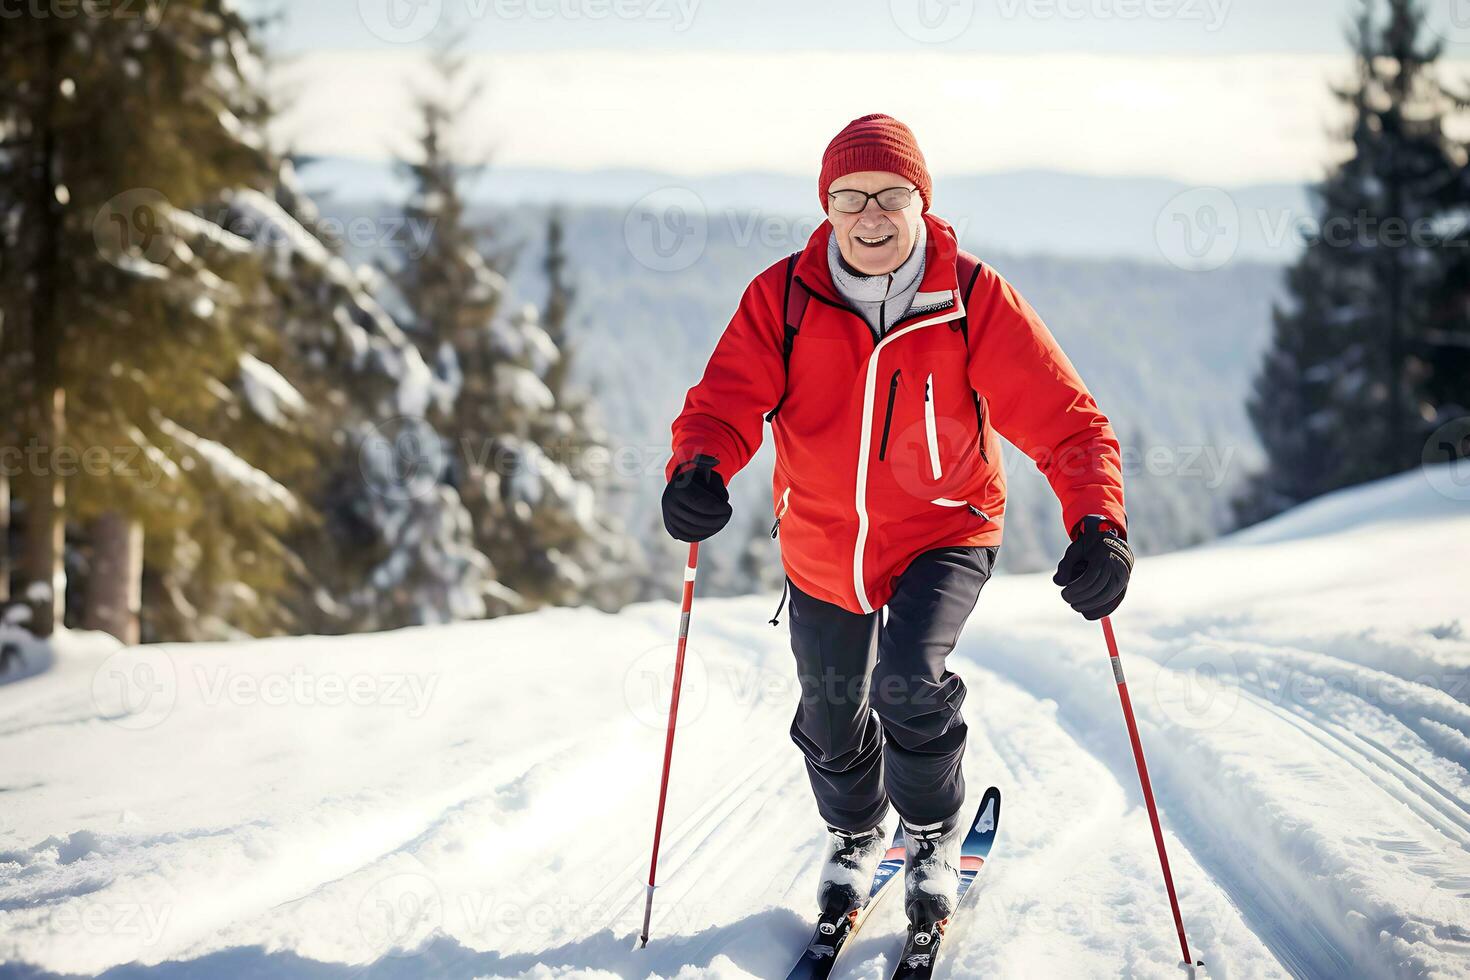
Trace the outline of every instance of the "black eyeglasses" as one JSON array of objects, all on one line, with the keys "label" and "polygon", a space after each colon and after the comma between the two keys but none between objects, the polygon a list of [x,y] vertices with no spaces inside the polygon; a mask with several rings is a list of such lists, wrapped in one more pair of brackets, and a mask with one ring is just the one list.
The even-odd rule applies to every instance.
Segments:
[{"label": "black eyeglasses", "polygon": [[916,189],[908,187],[892,187],[870,194],[854,189],[845,189],[829,192],[828,196],[835,210],[844,213],[859,213],[865,210],[868,199],[875,199],[883,211],[899,211],[908,206]]}]

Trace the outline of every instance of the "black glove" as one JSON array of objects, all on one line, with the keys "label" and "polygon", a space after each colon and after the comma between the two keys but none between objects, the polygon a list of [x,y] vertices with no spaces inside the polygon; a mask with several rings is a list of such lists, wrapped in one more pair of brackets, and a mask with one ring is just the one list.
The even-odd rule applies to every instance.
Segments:
[{"label": "black glove", "polygon": [[1053,580],[1056,585],[1062,586],[1062,598],[1088,620],[1098,620],[1116,610],[1124,598],[1134,562],[1133,554],[1124,539],[1107,519],[1096,515],[1089,515],[1080,522],[1080,530],[1064,554]]},{"label": "black glove", "polygon": [[668,533],[676,539],[687,542],[701,541],[715,534],[727,524],[732,514],[728,491],[721,476],[713,468],[720,460],[706,455],[698,455],[675,471],[662,496],[663,520]]}]

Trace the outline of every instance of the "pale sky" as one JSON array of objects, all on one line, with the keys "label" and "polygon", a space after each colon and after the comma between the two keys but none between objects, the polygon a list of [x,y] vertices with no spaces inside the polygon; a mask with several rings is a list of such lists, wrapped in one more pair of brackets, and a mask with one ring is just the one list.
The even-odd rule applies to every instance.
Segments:
[{"label": "pale sky", "polygon": [[[405,130],[428,44],[449,23],[462,27],[473,72],[487,83],[463,133],[470,148],[490,150],[497,165],[582,170],[618,167],[698,174],[752,169],[801,174],[814,171],[825,143],[847,120],[870,111],[889,112],[913,127],[935,173],[976,173],[1038,168],[1106,175],[1166,176],[1193,183],[1235,184],[1316,179],[1339,149],[1331,135],[1344,116],[1328,87],[1350,77],[1344,27],[1356,0],[859,0],[846,4],[806,4],[789,0],[316,0],[291,6],[272,36],[274,50],[292,52],[277,76],[294,96],[278,134],[300,151],[372,158],[410,149]],[[1453,74],[1470,75],[1470,16],[1462,29],[1451,15],[1454,0],[1438,0],[1446,9],[1439,27]]]},{"label": "pale sky", "polygon": [[[279,40],[288,50],[371,49],[419,42],[428,29],[446,23],[463,27],[474,46],[486,50],[559,50],[585,48],[886,51],[920,48],[1006,53],[1071,51],[1122,54],[1230,54],[1276,52],[1332,53],[1341,50],[1343,31],[1359,0],[844,0],[835,3],[810,0],[294,0],[243,0],[247,7],[285,12]],[[1455,41],[1458,55],[1470,52],[1469,24],[1462,0],[1423,0],[1434,26]]]}]

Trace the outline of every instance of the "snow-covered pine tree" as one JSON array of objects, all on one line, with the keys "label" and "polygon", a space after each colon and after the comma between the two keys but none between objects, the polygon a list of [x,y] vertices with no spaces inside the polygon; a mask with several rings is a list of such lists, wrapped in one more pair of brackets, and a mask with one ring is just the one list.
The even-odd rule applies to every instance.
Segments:
[{"label": "snow-covered pine tree", "polygon": [[[449,405],[453,391],[436,376],[377,296],[384,284],[372,269],[352,269],[322,230],[316,206],[299,190],[293,164],[285,162],[271,194],[245,189],[229,194],[227,224],[248,237],[265,259],[264,280],[288,356],[282,366],[290,390],[299,391],[328,437],[320,449],[321,478],[310,497],[321,523],[301,527],[290,541],[300,560],[300,586],[290,600],[299,630],[338,633],[483,617],[489,605],[505,602],[487,559],[475,549],[469,515],[455,490],[441,480],[444,441],[428,420],[434,405]],[[255,397],[261,415],[289,412],[275,385],[260,384]]]},{"label": "snow-covered pine tree", "polygon": [[560,209],[551,207],[547,212],[544,255],[541,263],[547,286],[547,296],[542,312],[543,326],[561,355],[547,370],[544,380],[555,398],[570,411],[582,412],[586,409],[586,399],[568,390],[574,356],[573,343],[569,334],[571,314],[576,302],[577,291],[572,281],[569,268],[570,260],[566,246],[566,221]]},{"label": "snow-covered pine tree", "polygon": [[580,570],[578,575],[562,576],[552,561],[544,561],[542,581],[532,590],[559,604],[585,601],[605,609],[618,609],[636,596],[636,580],[645,562],[640,548],[607,506],[608,496],[620,489],[612,464],[611,439],[601,423],[589,391],[578,389],[571,373],[576,345],[569,332],[576,298],[565,243],[565,225],[560,211],[553,209],[548,212],[543,270],[547,284],[547,297],[541,316],[541,326],[559,355],[550,359],[541,376],[551,395],[552,408],[534,420],[530,437],[543,448],[549,464],[558,468],[554,481],[586,488],[578,491],[590,499],[590,506],[542,508],[540,544]]},{"label": "snow-covered pine tree", "polygon": [[44,633],[54,622],[64,584],[60,571],[66,518],[91,525],[90,560],[132,578],[120,589],[88,589],[83,618],[127,635],[138,593],[139,546],[145,547],[154,594],[152,635],[182,637],[280,630],[287,619],[273,596],[283,587],[290,559],[279,537],[304,511],[280,478],[311,464],[303,441],[268,437],[240,407],[233,388],[250,344],[270,347],[269,323],[247,301],[256,263],[196,212],[229,188],[259,184],[271,173],[254,121],[259,109],[248,26],[223,0],[189,0],[157,8],[153,20],[119,9],[95,16],[23,18],[7,22],[2,109],[18,160],[6,199],[16,202],[12,289],[5,289],[6,319],[21,329],[32,406],[22,435],[45,461],[24,482],[27,581],[37,603],[36,629]]},{"label": "snow-covered pine tree", "polygon": [[1465,147],[1445,134],[1446,115],[1464,107],[1435,74],[1442,45],[1427,40],[1422,10],[1411,0],[1390,0],[1381,18],[1377,0],[1363,0],[1353,36],[1357,79],[1337,95],[1351,110],[1351,157],[1336,167],[1315,190],[1319,231],[1286,277],[1291,303],[1274,311],[1274,339],[1255,382],[1249,413],[1264,445],[1269,463],[1235,503],[1238,521],[1249,524],[1328,491],[1402,471],[1418,463],[1426,435],[1467,402],[1465,379],[1451,380],[1453,358],[1465,342],[1470,279],[1463,248],[1470,209]]},{"label": "snow-covered pine tree", "polygon": [[417,159],[399,161],[412,189],[404,208],[405,223],[430,231],[414,249],[400,249],[389,272],[402,308],[406,333],[418,348],[445,396],[426,406],[425,419],[441,437],[438,447],[425,443],[421,448],[425,463],[441,469],[440,479],[459,494],[469,511],[476,548],[490,559],[499,588],[484,612],[492,616],[529,608],[526,598],[513,588],[511,569],[521,564],[511,533],[510,518],[494,463],[502,412],[500,383],[504,372],[489,335],[508,286],[504,277],[484,259],[460,187],[464,174],[481,168],[464,166],[452,145],[455,122],[479,88],[466,82],[464,59],[457,53],[457,38],[439,42],[431,57],[434,85],[417,96],[420,124]]},{"label": "snow-covered pine tree", "polygon": [[[413,186],[405,217],[431,232],[422,251],[402,254],[392,274],[406,311],[409,333],[443,382],[457,390],[449,409],[438,408],[430,418],[449,440],[449,478],[471,511],[478,549],[488,555],[506,592],[490,615],[547,604],[591,603],[618,605],[628,593],[616,574],[617,565],[631,561],[627,540],[601,512],[594,488],[566,460],[596,446],[600,438],[579,406],[568,405],[561,349],[548,333],[536,308],[528,304],[505,311],[508,287],[504,276],[486,256],[477,230],[469,221],[462,186],[470,169],[451,144],[465,106],[478,90],[466,80],[465,65],[452,40],[438,46],[433,56],[435,86],[418,97],[421,126],[417,158],[402,165]],[[569,294],[554,301],[563,328]],[[548,386],[548,378],[563,388],[562,398]]]}]

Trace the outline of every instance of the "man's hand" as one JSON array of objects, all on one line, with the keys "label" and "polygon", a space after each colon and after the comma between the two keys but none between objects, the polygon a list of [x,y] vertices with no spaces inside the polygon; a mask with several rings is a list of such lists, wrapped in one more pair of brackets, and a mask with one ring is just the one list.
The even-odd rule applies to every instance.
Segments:
[{"label": "man's hand", "polygon": [[1062,588],[1062,598],[1088,620],[1098,620],[1116,610],[1125,596],[1134,562],[1133,554],[1124,539],[1112,523],[1097,515],[1089,515],[1083,519],[1054,576],[1054,583]]},{"label": "man's hand", "polygon": [[675,471],[663,494],[662,508],[665,527],[675,539],[687,542],[701,541],[715,534],[727,524],[732,514],[728,491],[721,476],[713,468],[720,460],[706,455],[699,455]]}]

